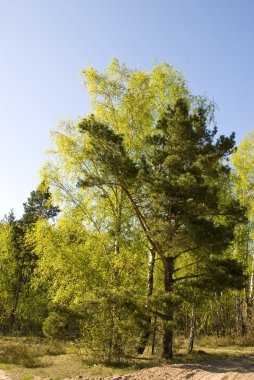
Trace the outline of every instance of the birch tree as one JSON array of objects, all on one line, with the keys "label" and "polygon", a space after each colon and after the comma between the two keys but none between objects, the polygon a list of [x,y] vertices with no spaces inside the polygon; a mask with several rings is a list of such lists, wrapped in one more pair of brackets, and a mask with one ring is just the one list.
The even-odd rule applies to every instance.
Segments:
[{"label": "birch tree", "polygon": [[232,157],[232,162],[235,168],[235,174],[234,181],[238,196],[241,203],[245,209],[248,222],[245,226],[238,230],[238,238],[236,242],[237,245],[241,251],[240,253],[242,260],[246,266],[249,280],[245,295],[247,310],[247,322],[249,326],[252,322],[253,304],[254,267],[254,192],[254,133],[251,131],[241,143]]}]

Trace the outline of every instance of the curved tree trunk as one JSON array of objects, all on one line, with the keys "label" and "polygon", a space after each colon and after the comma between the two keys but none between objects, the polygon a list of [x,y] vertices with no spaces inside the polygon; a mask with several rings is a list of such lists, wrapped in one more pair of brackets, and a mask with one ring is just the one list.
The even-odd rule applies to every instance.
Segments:
[{"label": "curved tree trunk", "polygon": [[[155,253],[154,249],[150,249],[149,261],[148,268],[147,292],[147,299],[152,295],[153,291],[153,287],[154,279],[153,281],[154,273],[155,257]],[[150,314],[147,318],[146,323],[146,327],[140,338],[139,344],[137,349],[137,353],[139,354],[143,354],[147,344],[148,339],[150,335],[151,329],[151,325],[152,319]]]}]

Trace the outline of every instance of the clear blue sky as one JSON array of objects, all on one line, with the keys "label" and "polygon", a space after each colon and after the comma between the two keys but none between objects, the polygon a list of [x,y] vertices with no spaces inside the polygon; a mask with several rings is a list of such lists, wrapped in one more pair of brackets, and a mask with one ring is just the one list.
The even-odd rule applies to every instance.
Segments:
[{"label": "clear blue sky", "polygon": [[53,130],[60,119],[67,118],[74,119],[89,112],[88,99],[78,72],[90,63],[102,71],[114,55],[131,67],[138,67],[150,70],[155,60],[159,62],[165,61],[182,71],[193,93],[198,94],[205,94],[216,102],[220,109],[216,114],[219,133],[228,134],[235,130],[238,144],[245,134],[254,128],[254,42],[254,0],[248,0],[0,0],[0,168],[1,179],[0,194],[0,218],[13,208],[18,218],[22,213],[22,204],[39,182],[38,172],[46,159],[45,151],[50,147],[49,130]]}]

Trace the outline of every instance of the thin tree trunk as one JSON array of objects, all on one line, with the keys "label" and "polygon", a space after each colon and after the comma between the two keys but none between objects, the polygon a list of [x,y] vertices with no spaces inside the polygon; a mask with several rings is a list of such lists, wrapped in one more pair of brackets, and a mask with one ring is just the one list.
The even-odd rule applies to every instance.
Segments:
[{"label": "thin tree trunk", "polygon": [[247,302],[247,320],[248,326],[250,326],[252,321],[252,315],[253,301],[253,297],[254,279],[254,255],[252,252],[251,275],[250,273],[249,288],[249,292]]},{"label": "thin tree trunk", "polygon": [[157,315],[155,314],[153,326],[152,341],[152,345],[151,354],[154,355],[155,353],[156,338],[157,330]]},{"label": "thin tree trunk", "polygon": [[154,276],[155,255],[156,256],[154,249],[152,249],[151,248],[149,257],[148,274],[147,291],[147,297],[149,297],[153,294]]},{"label": "thin tree trunk", "polygon": [[246,247],[244,254],[244,264],[247,269],[249,265],[249,256],[251,253],[251,270],[250,275],[244,289],[245,293],[244,299],[245,303],[244,306],[245,306],[244,310],[246,319],[245,320],[245,332],[246,334],[251,327],[252,323],[252,313],[253,297],[253,293],[254,271],[254,253],[253,253],[251,241],[250,236],[250,227],[248,224]]},{"label": "thin tree trunk", "polygon": [[[122,229],[122,217],[123,197],[123,191],[121,187],[120,189],[120,195],[116,194],[115,204],[116,222],[116,229],[115,233],[116,237],[114,245],[115,256],[119,256],[120,250],[120,240]],[[119,200],[118,198],[119,196]]]},{"label": "thin tree trunk", "polygon": [[21,259],[21,264],[19,269],[18,267],[17,281],[14,287],[14,303],[10,313],[9,321],[10,331],[14,331],[16,322],[16,313],[19,303],[21,292],[21,291],[23,284],[23,280],[24,260],[24,256],[22,256]]},{"label": "thin tree trunk", "polygon": [[242,336],[243,334],[243,323],[242,306],[242,299],[240,295],[238,294],[236,297],[236,330],[237,336]]},{"label": "thin tree trunk", "polygon": [[[154,276],[155,255],[155,253],[154,249],[150,249],[149,261],[148,268],[147,291],[147,301],[150,296],[151,296],[153,292]],[[152,318],[151,320],[151,315],[149,315],[146,321],[146,325],[145,329],[140,338],[139,344],[137,349],[137,353],[139,354],[143,354],[145,350],[149,336],[150,336],[151,324]]]},{"label": "thin tree trunk", "polygon": [[194,345],[195,334],[196,330],[196,318],[195,314],[194,309],[192,309],[191,326],[190,331],[189,342],[188,349],[188,353],[191,353],[193,349]]}]

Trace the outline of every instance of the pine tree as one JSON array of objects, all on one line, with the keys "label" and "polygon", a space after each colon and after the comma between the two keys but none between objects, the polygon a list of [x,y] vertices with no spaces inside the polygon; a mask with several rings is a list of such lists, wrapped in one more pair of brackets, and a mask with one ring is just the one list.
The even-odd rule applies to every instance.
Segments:
[{"label": "pine tree", "polygon": [[[202,108],[191,110],[187,102],[179,99],[174,108],[170,108],[157,125],[152,136],[148,136],[146,149],[136,161],[127,152],[124,145],[124,137],[116,134],[111,129],[92,118],[83,120],[79,125],[81,131],[89,136],[89,144],[87,150],[87,157],[93,157],[100,169],[100,180],[111,177],[123,190],[127,197],[148,241],[161,260],[164,271],[165,307],[156,313],[164,320],[163,357],[167,359],[173,356],[172,346],[173,338],[171,326],[173,320],[174,298],[178,285],[185,281],[194,285],[198,279],[209,279],[210,286],[216,288],[224,288],[223,277],[236,286],[236,276],[242,277],[242,268],[235,260],[221,257],[233,238],[234,227],[242,214],[238,203],[233,199],[228,199],[227,203],[220,202],[220,177],[229,175],[229,168],[225,161],[234,148],[234,135],[227,138],[222,136],[215,142],[216,127],[211,131],[207,128],[206,110]],[[214,269],[220,272],[224,277],[215,276]]]}]

